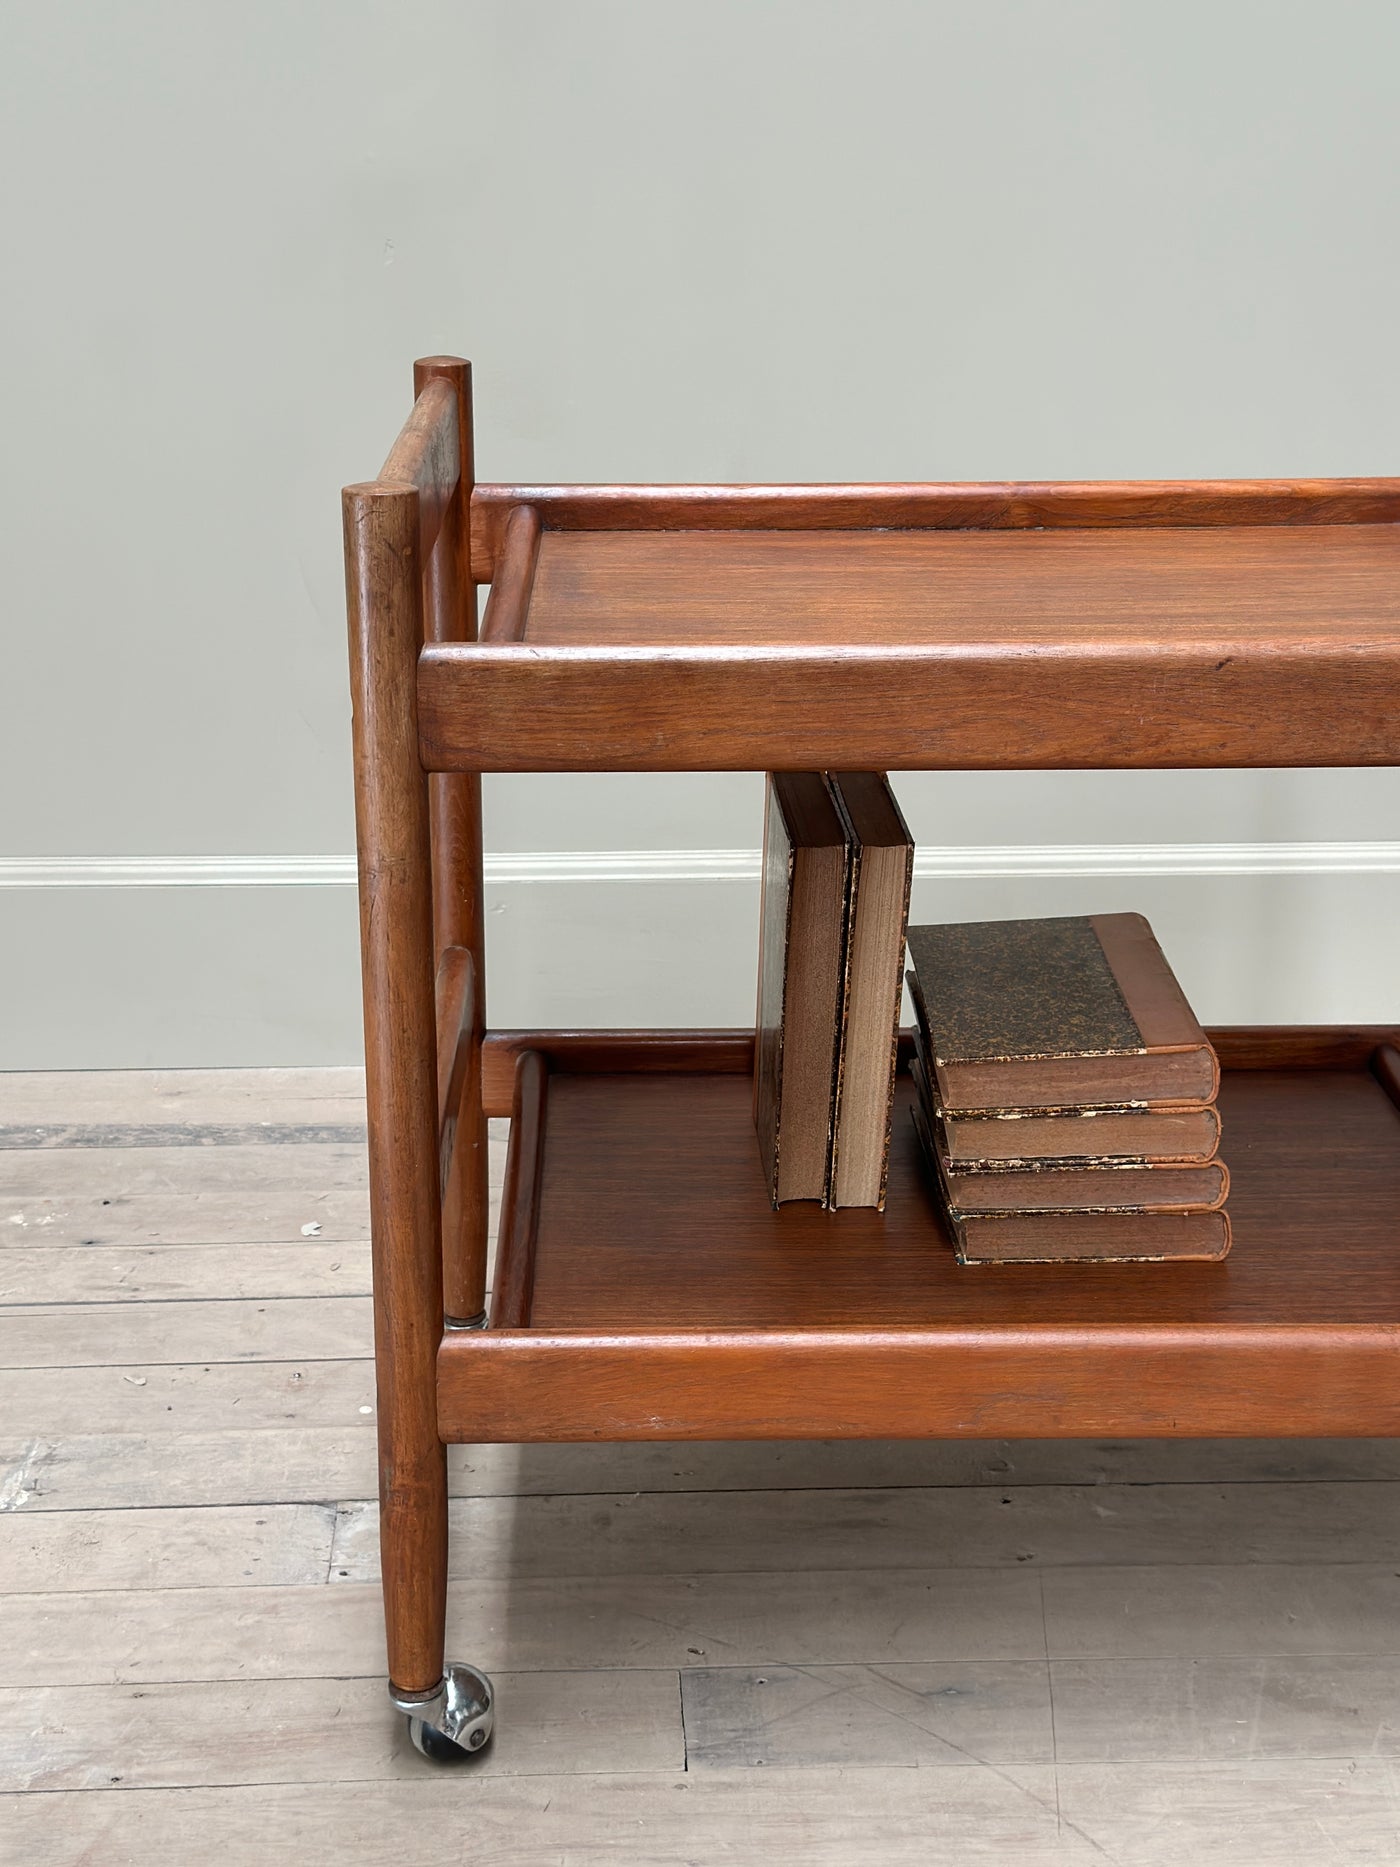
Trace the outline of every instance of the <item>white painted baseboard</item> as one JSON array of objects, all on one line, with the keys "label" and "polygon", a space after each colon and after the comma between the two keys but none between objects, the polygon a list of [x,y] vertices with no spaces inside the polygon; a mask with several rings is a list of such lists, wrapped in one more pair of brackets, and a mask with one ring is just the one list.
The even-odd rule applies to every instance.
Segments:
[{"label": "white painted baseboard", "polygon": [[[1074,877],[1333,874],[1340,875],[1400,873],[1400,842],[1252,842],[1244,843],[1011,845],[919,847],[915,862],[915,878],[970,879]],[[353,856],[179,857],[119,857],[0,858],[0,888],[105,888],[219,886],[353,886],[357,876]],[[484,859],[487,885],[576,883],[750,881],[758,878],[761,853],[756,849],[652,849],[493,853]]]},{"label": "white painted baseboard", "polygon": [[[0,1069],[355,1063],[360,1054],[357,906],[350,858],[18,859],[0,865],[0,974],[6,981]],[[921,847],[912,911],[922,921],[1137,910],[1150,918],[1193,1003],[1206,1022],[1400,1021],[1400,983],[1390,931],[1400,917],[1400,843]],[[752,1019],[757,925],[757,850],[652,850],[497,854],[487,860],[488,1017],[496,1025],[740,1025]]]}]

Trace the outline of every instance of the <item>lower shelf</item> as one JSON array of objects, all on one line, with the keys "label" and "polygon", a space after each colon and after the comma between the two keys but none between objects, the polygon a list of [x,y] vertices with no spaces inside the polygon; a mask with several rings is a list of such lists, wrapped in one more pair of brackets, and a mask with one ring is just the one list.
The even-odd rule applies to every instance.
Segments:
[{"label": "lower shelf", "polygon": [[515,1126],[492,1330],[445,1340],[439,1360],[443,1435],[450,1438],[1163,1433],[1400,1433],[1400,1110],[1369,1064],[1381,1032],[1216,1032],[1225,1070],[1220,1097],[1235,1246],[1223,1264],[958,1266],[924,1178],[901,1079],[885,1213],[768,1207],[751,1120],[749,1080],[734,1040],[717,1040],[711,1059],[693,1037],[676,1044],[677,1072],[664,1070],[664,1045],[591,1044],[583,1074],[577,1058],[541,1056],[522,1073],[539,1085]]}]

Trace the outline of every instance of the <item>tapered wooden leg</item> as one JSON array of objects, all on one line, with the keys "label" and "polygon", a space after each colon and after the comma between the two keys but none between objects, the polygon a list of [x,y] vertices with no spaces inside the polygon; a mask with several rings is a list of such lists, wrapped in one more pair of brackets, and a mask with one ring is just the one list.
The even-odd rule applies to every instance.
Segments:
[{"label": "tapered wooden leg", "polygon": [[[429,787],[435,947],[439,962],[448,948],[464,948],[472,954],[475,974],[474,1034],[469,1087],[458,1117],[458,1136],[451,1184],[444,1188],[442,1247],[444,1308],[449,1327],[478,1327],[484,1320],[488,1196],[486,1122],[481,1103],[480,1042],[485,1030],[485,979],[481,783],[477,773],[434,774]],[[477,633],[477,608],[470,553],[470,497],[475,474],[470,363],[450,356],[421,359],[414,366],[415,397],[434,379],[450,380],[457,392],[459,480],[425,570],[424,634],[434,642],[475,640]]]},{"label": "tapered wooden leg", "polygon": [[382,1569],[391,1691],[404,1695],[437,1693],[443,1680],[447,1558],[446,1457],[437,1432],[435,1370],[443,1320],[433,934],[427,784],[419,765],[415,678],[422,623],[418,495],[413,487],[382,484],[347,488],[344,503],[361,917],[380,1474]]}]

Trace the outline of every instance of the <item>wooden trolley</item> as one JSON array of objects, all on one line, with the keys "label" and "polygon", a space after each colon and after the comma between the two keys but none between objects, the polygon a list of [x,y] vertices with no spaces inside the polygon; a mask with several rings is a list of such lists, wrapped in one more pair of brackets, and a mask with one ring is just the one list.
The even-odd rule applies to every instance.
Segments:
[{"label": "wooden trolley", "polygon": [[[426,1754],[456,1759],[484,1746],[492,1726],[490,1682],[444,1657],[448,1442],[715,1438],[1386,1435],[1400,1433],[1400,1060],[1393,1028],[1217,1029],[1235,1247],[1224,1264],[955,1267],[919,1173],[911,1123],[898,1113],[886,1212],[768,1207],[750,1113],[751,1032],[489,1032],[485,1029],[480,781],[483,770],[985,769],[1370,765],[1400,763],[1400,481],[777,487],[514,487],[474,485],[470,365],[435,357],[415,365],[416,403],[377,480],[344,492],[363,962],[385,1602],[390,1693]],[[513,1119],[490,1311],[486,1313],[486,1116]],[[476,588],[491,591],[478,631]]]}]

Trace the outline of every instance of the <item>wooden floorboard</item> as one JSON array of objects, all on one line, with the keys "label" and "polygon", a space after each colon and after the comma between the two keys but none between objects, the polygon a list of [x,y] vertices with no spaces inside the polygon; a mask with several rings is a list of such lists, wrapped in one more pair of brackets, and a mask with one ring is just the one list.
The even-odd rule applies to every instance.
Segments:
[{"label": "wooden floorboard", "polygon": [[363,1192],[327,1192],[313,1199],[291,1191],[215,1188],[198,1197],[182,1191],[153,1191],[129,1195],[8,1193],[0,1203],[0,1252],[13,1245],[45,1246],[204,1245],[295,1243],[307,1225],[320,1227],[316,1235],[328,1240],[365,1241],[368,1237],[368,1199]]},{"label": "wooden floorboard", "polygon": [[918,1767],[1053,1762],[1057,1724],[1045,1660],[1004,1661],[700,1668],[682,1673],[688,1768],[693,1771],[745,1767]]},{"label": "wooden floorboard", "polygon": [[[0,1691],[0,1790],[90,1790],[114,1787],[114,1776],[125,1789],[284,1783],[374,1783],[422,1776],[424,1762],[409,1742],[405,1721],[385,1717],[383,1682],[377,1674],[357,1679],[304,1679],[86,1688],[81,1694],[61,1688],[25,1688]],[[504,1673],[494,1682],[512,1717],[474,1775],[541,1775],[684,1770],[686,1756],[676,1672],[635,1668],[602,1672]]]},{"label": "wooden floorboard", "polygon": [[[537,1578],[499,1577],[451,1584],[448,1599],[449,1645],[489,1671],[791,1662],[820,1664],[1042,1657],[1046,1649],[1038,1574],[1019,1569],[815,1572]],[[0,1685],[174,1682],[191,1679],[332,1677],[373,1673],[383,1665],[378,1585],[346,1582],[331,1587],[223,1587],[5,1596],[0,1602]]]},{"label": "wooden floorboard", "polygon": [[0,1858],[36,1866],[125,1859],[183,1867],[213,1846],[230,1867],[280,1858],[362,1863],[417,1862],[706,1864],[770,1857],[860,1867],[998,1862],[1010,1867],[1277,1867],[1288,1860],[1400,1860],[1400,1450],[1394,1441],[452,1447],[451,1650],[497,1675],[500,1735],[481,1765],[442,1775],[417,1756],[383,1697],[361,1072],[278,1070],[0,1076]]},{"label": "wooden floorboard", "polygon": [[193,1298],[213,1299],[308,1296],[367,1295],[371,1292],[369,1243],[320,1241],[319,1237],[292,1244],[245,1244],[230,1263],[225,1249],[183,1245],[70,1247],[30,1250],[14,1247],[0,1253],[0,1306],[62,1303],[183,1301]]},{"label": "wooden floorboard", "polygon": [[1130,1568],[1059,1569],[1043,1576],[1047,1649],[1052,1657],[1159,1658],[1231,1655],[1252,1659],[1268,1655],[1400,1653],[1400,1576],[1394,1559],[1378,1564],[1217,1565],[1202,1563],[1189,1568],[1147,1565]]},{"label": "wooden floorboard", "polygon": [[[349,1362],[86,1368],[82,1380],[93,1382],[96,1412],[105,1404],[98,1377],[124,1384],[108,1415],[123,1407],[140,1431],[85,1434],[50,1422],[41,1407],[0,1413],[0,1421],[28,1419],[29,1438],[7,1437],[0,1424],[0,1497],[18,1489],[29,1511],[362,1500],[375,1492],[372,1362]],[[1022,1492],[1096,1471],[1126,1471],[1134,1487],[1190,1484],[1190,1461],[1158,1459],[1165,1441],[1098,1449],[1058,1445],[1008,1447],[1018,1476],[1009,1482],[999,1457],[980,1464],[970,1444],[939,1446],[769,1446],[748,1442],[739,1445],[495,1446],[448,1448],[449,1489],[458,1498],[705,1492],[716,1496],[715,1513],[723,1516],[726,1496],[790,1485],[818,1491],[917,1485],[928,1481]],[[1342,1451],[1275,1462],[1301,1482],[1374,1481],[1391,1473],[1395,1448],[1359,1441],[1351,1462]],[[183,1423],[190,1390],[161,1385],[164,1377],[203,1376],[226,1410],[231,1427],[202,1429]],[[1201,1473],[1218,1470],[1235,1493],[1272,1481],[1263,1462],[1246,1476],[1244,1451],[1225,1443],[1201,1447]],[[1332,1541],[1326,1517],[1299,1506],[1321,1546]],[[64,1377],[63,1369],[11,1370],[9,1383]],[[71,1387],[53,1416],[69,1423],[84,1390]],[[1085,1544],[1094,1545],[1095,1516],[1085,1517]],[[1108,1521],[1102,1548],[1112,1547],[1115,1525]],[[171,1454],[170,1435],[180,1438],[178,1457]],[[322,1388],[316,1383],[322,1369],[332,1378]],[[1091,1514],[1108,1505],[1088,1500]],[[1169,1499],[1157,1507],[1170,1518]]]},{"label": "wooden floorboard", "polygon": [[[1326,1562],[1342,1549],[1356,1563],[1383,1563],[1400,1548],[1400,1488],[1390,1483],[1328,1485],[1027,1487],[784,1490],[458,1499],[451,1505],[451,1573],[536,1575],[962,1567],[974,1551],[979,1566]],[[378,1576],[378,1510],[362,1502],[339,1512],[332,1572],[363,1580]]]},{"label": "wooden floorboard", "polygon": [[133,1860],[145,1867],[186,1867],[217,1839],[218,1858],[231,1867],[258,1867],[270,1859],[333,1860],[341,1867],[383,1867],[389,1833],[395,1867],[440,1867],[443,1860],[483,1862],[492,1867],[692,1866],[780,1859],[812,1867],[1044,1867],[1275,1867],[1294,1861],[1391,1863],[1400,1826],[1400,1780],[1390,1760],[1290,1760],[1266,1763],[1034,1765],[969,1765],[930,1772],[908,1767],[790,1768],[499,1778],[473,1795],[457,1778],[419,1776],[348,1794],[346,1783],[9,1795],[0,1800],[0,1823],[27,1867],[75,1867],[79,1863]]},{"label": "wooden floorboard", "polygon": [[[1059,1820],[1055,1771],[1043,1766],[970,1766],[931,1774],[916,1770],[756,1770],[499,1778],[485,1786],[430,1775],[351,1790],[346,1783],[16,1796],[0,1799],[0,1821],[27,1867],[77,1867],[78,1863],[132,1860],[144,1867],[188,1867],[217,1841],[217,1860],[235,1867],[261,1867],[270,1860],[333,1861],[341,1867],[442,1867],[443,1861],[524,1867],[696,1867],[698,1863],[794,1862],[810,1867],[1015,1867],[1104,1867],[1104,1850]],[[1138,1855],[1133,1867],[1156,1867],[1152,1858]]]},{"label": "wooden floorboard", "polygon": [[0,1367],[16,1369],[48,1367],[78,1368],[160,1362],[338,1359],[369,1353],[372,1339],[369,1296],[306,1299],[267,1297],[252,1299],[174,1300],[145,1304],[98,1302],[77,1305],[21,1304],[0,1311]]},{"label": "wooden floorboard", "polygon": [[19,1508],[0,1515],[0,1582],[5,1593],[63,1594],[95,1590],[146,1590],[235,1586],[316,1585],[328,1581],[337,1514],[333,1506],[298,1504],[271,1506],[228,1505],[203,1508],[130,1508],[44,1513]]},{"label": "wooden floorboard", "polygon": [[[148,1195],[178,1195],[187,1206],[197,1208],[224,1191],[246,1196],[277,1193],[302,1195],[310,1208],[331,1193],[367,1193],[367,1166],[363,1141],[350,1145],[302,1142],[302,1127],[283,1123],[277,1132],[287,1139],[261,1144],[75,1146],[34,1150],[0,1149],[0,1200],[20,1207],[26,1198],[85,1197],[123,1201]],[[8,1233],[25,1230],[8,1211],[5,1216]],[[134,1125],[120,1131],[126,1140],[136,1140],[142,1131]],[[166,1130],[156,1130],[164,1142]]]},{"label": "wooden floorboard", "polygon": [[15,1126],[152,1125],[167,1123],[265,1122],[304,1125],[351,1121],[363,1123],[365,1115],[364,1069],[358,1067],[21,1072],[0,1072],[0,1121]]}]

